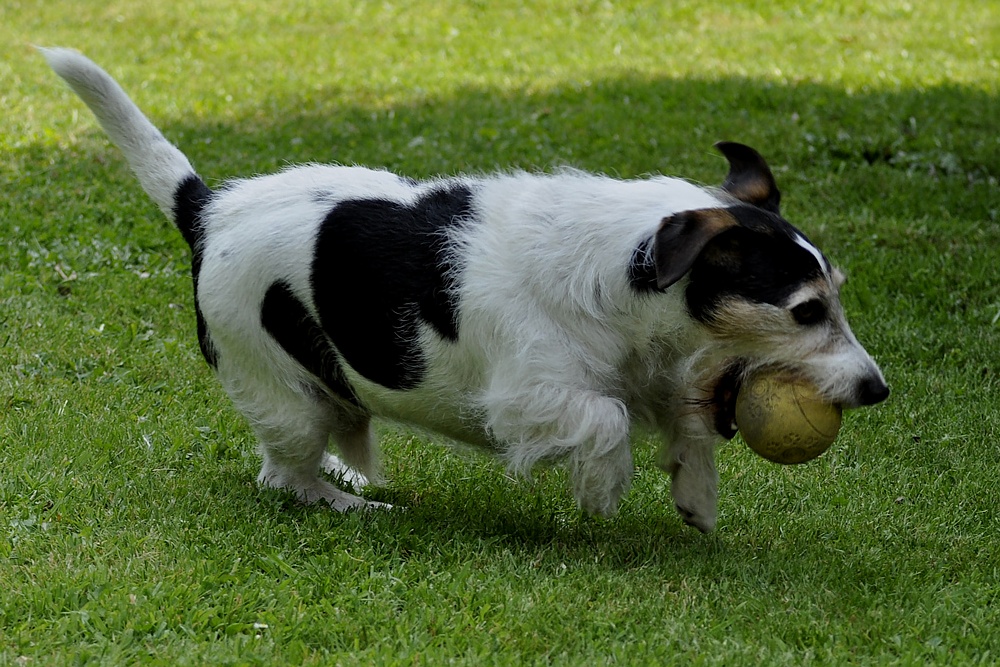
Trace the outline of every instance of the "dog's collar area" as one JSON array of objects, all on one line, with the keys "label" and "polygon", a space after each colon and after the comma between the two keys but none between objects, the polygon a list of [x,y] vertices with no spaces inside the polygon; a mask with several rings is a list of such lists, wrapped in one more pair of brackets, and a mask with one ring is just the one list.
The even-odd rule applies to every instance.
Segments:
[{"label": "dog's collar area", "polygon": [[738,428],[736,421],[736,399],[741,385],[744,372],[744,364],[738,361],[729,365],[716,383],[713,393],[712,402],[714,414],[714,426],[716,430],[723,438],[730,440],[736,435]]}]

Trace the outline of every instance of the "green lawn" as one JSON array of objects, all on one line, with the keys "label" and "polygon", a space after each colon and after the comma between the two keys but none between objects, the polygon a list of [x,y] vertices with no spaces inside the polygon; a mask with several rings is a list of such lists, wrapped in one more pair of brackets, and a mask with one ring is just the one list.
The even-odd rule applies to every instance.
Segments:
[{"label": "green lawn", "polygon": [[[0,665],[507,664],[994,664],[1000,653],[1000,1],[799,3],[795,2],[400,1],[143,2],[76,0],[4,0],[0,19],[0,385]],[[413,176],[514,167],[545,170],[563,164],[625,177],[660,172],[718,184],[727,167],[710,145],[721,138],[749,143],[769,158],[784,193],[783,211],[851,275],[843,298],[855,332],[882,366],[895,393],[882,407],[849,414],[837,444],[815,463],[785,469],[757,458],[737,440],[720,450],[720,521],[711,536],[684,527],[671,506],[668,481],[652,464],[652,444],[636,442],[636,482],[616,519],[590,520],[577,513],[560,469],[541,470],[532,483],[510,480],[492,460],[455,454],[432,438],[387,426],[382,431],[389,483],[368,496],[408,508],[405,512],[339,516],[257,487],[252,435],[214,381],[197,348],[186,245],[141,191],[86,109],[48,69],[29,44],[75,46],[106,67],[212,184],[308,160],[379,165]]]}]

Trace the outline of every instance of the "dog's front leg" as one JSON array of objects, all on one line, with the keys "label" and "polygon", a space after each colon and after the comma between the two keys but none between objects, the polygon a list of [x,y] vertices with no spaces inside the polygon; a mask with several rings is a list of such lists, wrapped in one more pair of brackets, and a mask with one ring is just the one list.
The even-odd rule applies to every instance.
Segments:
[{"label": "dog's front leg", "polygon": [[629,420],[624,404],[615,399],[587,392],[581,398],[587,407],[579,417],[586,430],[580,445],[570,454],[570,471],[574,496],[581,508],[590,514],[606,517],[614,515],[617,511],[620,498],[629,490],[634,472],[634,468],[629,439]]},{"label": "dog's front leg", "polygon": [[715,433],[707,431],[700,416],[681,417],[681,422],[660,452],[657,464],[672,476],[671,491],[675,506],[685,523],[707,533],[714,529],[717,519],[718,489],[718,475],[715,463],[715,448],[718,437]]},{"label": "dog's front leg", "polygon": [[492,435],[506,446],[505,455],[512,469],[526,474],[540,460],[568,459],[574,497],[581,508],[588,513],[606,517],[615,514],[620,499],[630,486],[634,469],[629,441],[629,421],[627,409],[621,401],[593,390],[548,384],[510,390],[495,382],[484,400],[489,415],[488,424]]}]

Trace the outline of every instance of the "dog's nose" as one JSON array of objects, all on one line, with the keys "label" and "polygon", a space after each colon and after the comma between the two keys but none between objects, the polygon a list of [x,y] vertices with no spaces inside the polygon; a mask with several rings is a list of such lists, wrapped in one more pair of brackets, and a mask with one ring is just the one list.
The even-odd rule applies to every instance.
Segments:
[{"label": "dog's nose", "polygon": [[890,392],[889,388],[881,378],[877,376],[870,376],[859,382],[857,389],[857,394],[859,405],[864,406],[868,406],[877,404],[883,401],[889,396]]}]

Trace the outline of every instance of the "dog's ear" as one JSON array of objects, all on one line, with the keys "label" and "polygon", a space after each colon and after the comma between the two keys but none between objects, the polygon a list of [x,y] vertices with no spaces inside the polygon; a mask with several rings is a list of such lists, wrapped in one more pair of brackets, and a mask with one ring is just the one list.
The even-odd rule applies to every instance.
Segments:
[{"label": "dog's ear", "polygon": [[762,156],[753,148],[739,143],[722,141],[715,144],[715,148],[721,152],[729,162],[730,171],[721,188],[737,199],[779,215],[780,194],[771,170]]},{"label": "dog's ear", "polygon": [[677,282],[692,266],[707,244],[721,233],[739,224],[735,217],[724,209],[699,209],[678,213],[663,219],[655,236],[653,251],[657,287],[662,290]]}]

